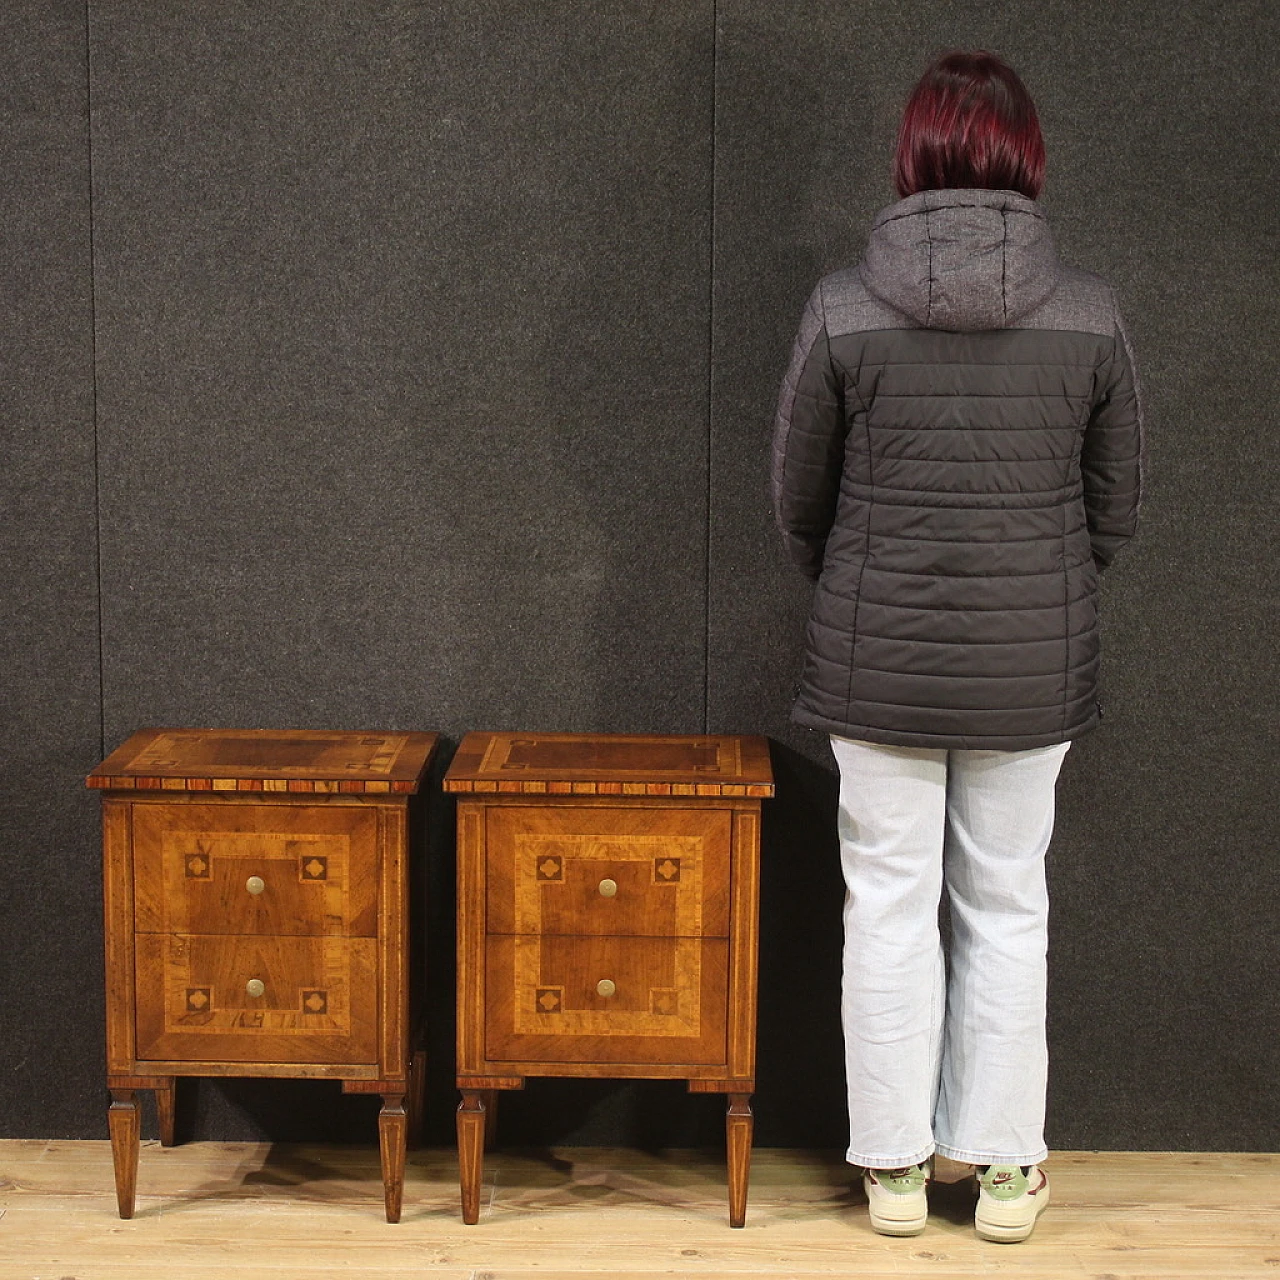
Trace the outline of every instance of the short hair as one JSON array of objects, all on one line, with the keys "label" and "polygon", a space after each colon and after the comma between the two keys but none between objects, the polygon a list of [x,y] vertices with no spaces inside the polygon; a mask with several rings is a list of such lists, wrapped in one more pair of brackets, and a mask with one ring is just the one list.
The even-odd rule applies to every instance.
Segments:
[{"label": "short hair", "polygon": [[894,182],[901,198],[927,189],[978,188],[1016,191],[1035,201],[1044,182],[1045,156],[1043,137],[1032,98],[1014,70],[999,57],[986,51],[966,52],[956,50],[940,55],[927,69],[907,100],[900,128],[894,164]]}]

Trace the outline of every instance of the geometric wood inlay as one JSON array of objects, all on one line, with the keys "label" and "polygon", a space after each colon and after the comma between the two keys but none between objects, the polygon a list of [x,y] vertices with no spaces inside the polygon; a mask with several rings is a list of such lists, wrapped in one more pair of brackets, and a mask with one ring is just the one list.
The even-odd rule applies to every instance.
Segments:
[{"label": "geometric wood inlay", "polygon": [[[481,766],[481,771],[515,771],[566,772],[579,775],[588,770],[655,773],[696,774],[737,773],[737,741],[693,740],[682,738],[602,741],[598,738],[567,736],[552,738],[516,738],[504,743],[495,737]],[[733,762],[726,767],[721,762],[722,747]]]},{"label": "geometric wood inlay", "polygon": [[136,934],[136,1053],[139,1061],[367,1063],[377,1061],[378,968],[376,939],[315,935],[284,937],[206,936]]},{"label": "geometric wood inlay", "polygon": [[219,731],[215,733],[199,732],[173,732],[160,734],[130,761],[130,768],[142,774],[148,769],[160,771],[201,770],[215,775],[219,769],[247,768],[263,773],[286,775],[310,771],[337,773],[362,772],[387,775],[409,739],[404,733],[353,738],[352,734],[316,734],[294,738],[265,736],[251,731]]},{"label": "geometric wood inlay", "polygon": [[135,928],[139,931],[172,934],[262,935],[339,934],[374,936],[377,930],[378,814],[371,806],[203,802],[196,803],[135,805],[132,826]]},{"label": "geometric wood inlay", "polygon": [[[703,933],[702,856],[705,841],[701,835],[611,833],[607,836],[564,833],[516,832],[515,839],[514,927],[518,933],[557,932],[560,927],[550,922],[546,913],[555,909],[558,917],[566,910],[564,894],[582,891],[569,885],[569,869],[573,869],[575,885],[591,884],[593,910],[609,910],[616,929],[627,912],[657,910],[668,923],[659,932],[695,936]],[[598,893],[599,882],[611,876],[621,888],[607,900]],[[650,888],[637,899],[636,892],[645,883],[656,886],[672,886],[671,894]],[[629,879],[633,868],[641,880]]]},{"label": "geometric wood inlay", "polygon": [[207,880],[211,878],[211,863],[208,853],[203,847],[198,845],[200,851],[187,857],[185,863],[185,877],[189,879],[198,879]]},{"label": "geometric wood inlay", "polygon": [[469,733],[461,742],[442,784],[447,793],[603,796],[767,798],[774,790],[766,740],[758,737],[691,736],[643,736],[613,738],[576,734]]},{"label": "geometric wood inlay", "polygon": [[655,860],[654,869],[654,883],[660,883],[673,884],[679,882],[681,870],[681,858],[664,857]]},{"label": "geometric wood inlay", "polygon": [[679,992],[669,988],[655,988],[650,991],[650,1006],[653,1013],[669,1017],[678,1013],[679,1001]]},{"label": "geometric wood inlay", "polygon": [[313,855],[304,855],[301,859],[301,879],[307,881],[323,881],[328,879],[328,857]]},{"label": "geometric wood inlay", "polygon": [[[617,939],[533,938],[513,937],[514,1031],[518,1034],[619,1037],[626,1036],[699,1037],[703,942],[700,938],[649,939]],[[614,996],[598,995],[596,985],[603,978],[617,979]],[[573,975],[567,983],[548,984],[565,968]],[[652,986],[652,978],[658,978],[661,986]]]}]

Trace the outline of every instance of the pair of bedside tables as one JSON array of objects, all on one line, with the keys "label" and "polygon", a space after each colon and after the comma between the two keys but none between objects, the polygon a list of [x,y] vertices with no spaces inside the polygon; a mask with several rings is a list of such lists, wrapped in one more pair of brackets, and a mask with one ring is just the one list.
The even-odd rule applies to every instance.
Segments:
[{"label": "pair of bedside tables", "polygon": [[[410,1037],[409,801],[420,789],[438,741],[435,734],[244,730],[143,730],[117,749],[87,779],[102,794],[109,1116],[119,1213],[133,1216],[139,1145],[137,1090],[155,1090],[163,1146],[174,1143],[174,1083],[184,1075],[339,1079],[345,1091],[380,1095],[379,1136],[387,1221],[400,1220],[406,1145],[420,1119],[425,1063]],[[463,1221],[477,1221],[486,1131],[491,1139],[497,1095],[535,1076],[686,1079],[692,1091],[726,1093],[730,1223],[744,1224],[752,1133],[760,799],[774,792],[766,742],[755,737],[474,733],[465,736],[443,781],[458,802],[458,1143]]]}]

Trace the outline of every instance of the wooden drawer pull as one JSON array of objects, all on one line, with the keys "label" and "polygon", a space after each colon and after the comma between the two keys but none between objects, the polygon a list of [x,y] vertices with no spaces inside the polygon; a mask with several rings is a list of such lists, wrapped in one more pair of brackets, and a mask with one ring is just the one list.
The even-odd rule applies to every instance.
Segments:
[{"label": "wooden drawer pull", "polygon": [[246,882],[246,889],[250,895],[257,895],[262,893],[266,887],[264,880],[260,877],[255,875],[249,877]]},{"label": "wooden drawer pull", "polygon": [[601,880],[599,887],[599,892],[602,897],[609,898],[616,896],[618,889],[617,883],[613,879],[606,878]]},{"label": "wooden drawer pull", "polygon": [[255,978],[248,981],[246,985],[246,992],[251,997],[261,997],[265,992],[265,985],[263,981]]},{"label": "wooden drawer pull", "polygon": [[615,983],[608,979],[603,979],[595,985],[597,994],[603,997],[609,997],[614,995],[616,990]]}]

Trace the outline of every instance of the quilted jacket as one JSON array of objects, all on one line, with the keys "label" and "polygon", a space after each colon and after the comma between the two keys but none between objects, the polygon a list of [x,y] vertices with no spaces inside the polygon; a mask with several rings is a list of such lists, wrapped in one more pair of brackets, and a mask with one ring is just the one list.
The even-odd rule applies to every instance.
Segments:
[{"label": "quilted jacket", "polygon": [[776,518],[792,559],[817,582],[794,718],[803,725],[870,742],[940,748],[1019,750],[1075,739],[1098,722],[1098,574],[1136,530],[1143,431],[1134,364],[1112,291],[1102,279],[1060,264],[1038,204],[1007,191],[948,190],[918,193],[879,214],[861,264],[822,279],[805,308],[779,402],[774,439],[773,486]]}]

